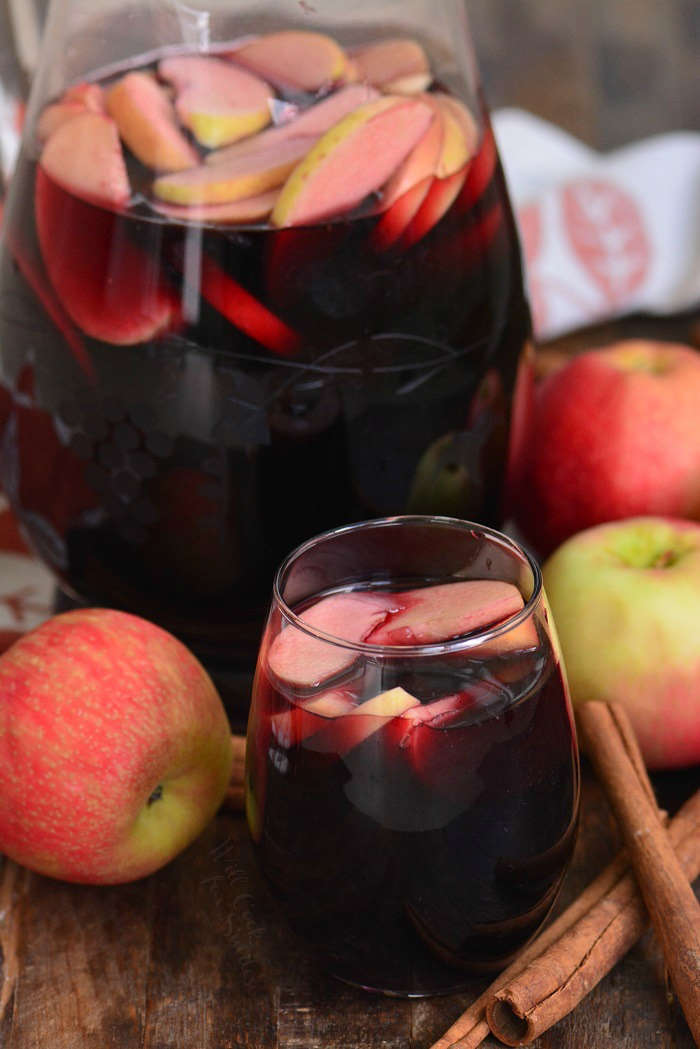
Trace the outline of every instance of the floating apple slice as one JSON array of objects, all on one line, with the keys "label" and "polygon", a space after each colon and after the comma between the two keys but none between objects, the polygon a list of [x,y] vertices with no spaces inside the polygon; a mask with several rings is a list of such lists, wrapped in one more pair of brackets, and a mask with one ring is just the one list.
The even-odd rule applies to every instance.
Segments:
[{"label": "floating apple slice", "polygon": [[437,171],[439,178],[457,172],[470,159],[475,155],[479,134],[477,124],[468,108],[459,99],[441,92],[437,92],[430,96],[441,109],[444,115],[454,121],[459,132],[459,145],[455,144],[453,154],[446,153],[443,159],[443,167]]},{"label": "floating apple slice", "polygon": [[[36,173],[35,202],[37,232],[45,266],[54,289],[63,307],[77,326],[89,336],[115,345],[132,345],[152,339],[180,322],[178,298],[160,279],[153,260],[121,235],[115,234],[115,223],[120,220],[113,212],[90,204],[60,187],[46,171],[43,160]],[[94,198],[102,192],[108,191],[113,194],[112,204],[121,198],[114,194],[114,183],[103,176],[96,164],[92,170],[94,185],[86,183],[87,172],[78,163],[81,196]],[[49,142],[47,149],[64,130],[70,131],[81,118],[77,118],[58,130]],[[95,117],[105,123],[107,118]]]},{"label": "floating apple slice", "polygon": [[268,349],[282,356],[293,356],[300,350],[301,337],[243,287],[230,277],[211,259],[202,256],[201,269],[201,293],[205,300],[236,327]]},{"label": "floating apple slice", "polygon": [[106,113],[105,98],[103,88],[98,84],[86,82],[82,82],[66,89],[61,99],[68,103],[78,103],[82,105],[87,109],[94,112],[102,113]]},{"label": "floating apple slice", "polygon": [[107,94],[107,110],[116,123],[122,138],[133,154],[145,165],[157,171],[178,171],[190,168],[199,163],[199,156],[177,125],[174,108],[166,92],[151,75],[141,72],[131,72],[121,78]]},{"label": "floating apple slice", "polygon": [[99,85],[87,83],[81,83],[66,90],[60,100],[46,107],[39,118],[37,125],[37,136],[40,142],[45,142],[60,125],[87,111],[105,114],[104,93]]},{"label": "floating apple slice", "polygon": [[428,58],[420,44],[416,40],[399,38],[379,41],[352,52],[351,58],[357,77],[388,92],[409,93],[426,90],[432,79]]},{"label": "floating apple slice", "polygon": [[261,150],[271,149],[292,138],[309,138],[309,150],[316,140],[348,114],[361,106],[378,98],[378,93],[371,87],[364,85],[351,85],[333,94],[327,98],[303,111],[299,116],[285,124],[264,130],[259,134],[207,155],[206,164],[215,164]]},{"label": "floating apple slice", "polygon": [[[383,188],[381,206],[388,208],[409,190],[429,177],[436,176],[443,149],[444,131],[444,122],[441,114],[436,109],[432,120],[418,143],[401,164]],[[421,101],[427,101],[428,96]]]},{"label": "floating apple slice", "polygon": [[271,122],[270,100],[275,95],[267,83],[250,73],[220,59],[200,56],[177,56],[164,59],[159,63],[159,75],[175,86],[177,93],[175,108],[182,123],[191,130],[199,142],[209,148],[215,148],[256,133]]},{"label": "floating apple slice", "polygon": [[131,193],[126,167],[116,124],[108,116],[86,111],[57,127],[48,140],[41,154],[40,167],[56,183],[82,199],[105,207],[122,208],[127,204]]},{"label": "floating apple slice", "polygon": [[433,183],[433,178],[427,178],[407,191],[382,214],[372,233],[371,242],[374,249],[381,252],[387,250],[399,240],[407,229],[423,203]]},{"label": "floating apple slice", "polygon": [[272,215],[272,223],[281,227],[314,223],[343,213],[358,205],[365,197],[382,186],[423,136],[432,118],[431,109],[420,101],[397,97],[387,97],[362,106],[347,116],[323,136],[291,174],[284,186]]},{"label": "floating apple slice", "polygon": [[446,178],[434,180],[420,208],[407,229],[402,239],[402,247],[408,248],[422,240],[441,220],[447,213],[461,191],[466,175],[466,171],[462,170]]},{"label": "floating apple slice", "polygon": [[421,702],[401,687],[395,687],[376,696],[356,706],[351,710],[337,718],[313,738],[309,743],[309,748],[320,752],[337,754],[342,757],[391,723],[397,721],[411,708],[419,708]]},{"label": "floating apple slice", "polygon": [[323,34],[309,31],[286,30],[262,36],[235,50],[230,55],[235,61],[280,87],[313,92],[336,82],[342,77],[346,67],[346,55],[334,39]]},{"label": "floating apple slice", "polygon": [[329,718],[335,718],[350,713],[356,704],[350,692],[343,690],[332,690],[271,717],[272,734],[280,745],[287,749],[323,729]]},{"label": "floating apple slice", "polygon": [[149,201],[149,205],[158,213],[183,222],[198,222],[204,224],[225,224],[229,223],[242,224],[261,221],[267,218],[273,209],[279,194],[278,190],[272,190],[257,196],[246,198],[242,200],[220,204],[183,206],[167,204],[155,201]]},{"label": "floating apple slice", "polygon": [[469,580],[403,592],[393,596],[401,608],[392,613],[367,636],[368,643],[383,645],[409,645],[438,643],[493,626],[516,614],[525,606],[520,591],[513,584],[492,580]]},{"label": "floating apple slice", "polygon": [[227,203],[257,196],[281,185],[300,160],[308,153],[309,143],[307,139],[289,139],[275,148],[247,154],[213,165],[203,165],[184,171],[162,176],[154,181],[153,192],[157,197],[169,203],[183,205]]},{"label": "floating apple slice", "polygon": [[61,125],[88,111],[82,103],[76,102],[61,101],[47,106],[43,111],[37,123],[37,137],[40,143],[45,143]]},{"label": "floating apple slice", "polygon": [[[278,679],[300,687],[315,686],[349,668],[356,659],[355,652],[314,637],[293,625],[286,625],[273,642],[269,654],[269,668]],[[394,605],[388,596],[370,593],[340,593],[324,598],[300,614],[300,619],[311,627],[331,636],[353,643],[363,641],[387,616]]]}]

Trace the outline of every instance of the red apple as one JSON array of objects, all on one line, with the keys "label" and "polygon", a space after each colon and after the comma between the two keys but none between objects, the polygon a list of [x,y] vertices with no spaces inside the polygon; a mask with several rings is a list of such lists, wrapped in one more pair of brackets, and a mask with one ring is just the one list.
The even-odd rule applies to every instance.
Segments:
[{"label": "red apple", "polygon": [[57,615],[20,639],[0,659],[0,851],[37,872],[75,882],[113,884],[144,877],[168,862],[200,833],[219,807],[227,788],[232,762],[230,730],[220,698],[204,669],[182,644],[160,628],[134,616],[115,611],[91,609]]},{"label": "red apple", "polygon": [[574,705],[593,699],[617,702],[626,707],[636,731],[645,760],[651,768],[682,766],[700,761],[700,523],[648,516],[605,524],[584,531],[565,542],[544,564],[544,580],[563,653]]},{"label": "red apple", "polygon": [[639,515],[657,515],[700,519],[700,356],[690,348],[673,344],[630,341],[582,354],[543,380],[536,394],[535,407],[525,440],[513,494],[513,513],[525,537],[544,555],[575,533],[598,523]]}]

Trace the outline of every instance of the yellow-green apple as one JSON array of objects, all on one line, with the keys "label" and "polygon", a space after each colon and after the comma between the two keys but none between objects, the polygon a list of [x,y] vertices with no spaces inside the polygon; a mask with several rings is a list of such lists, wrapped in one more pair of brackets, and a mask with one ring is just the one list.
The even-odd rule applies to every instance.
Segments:
[{"label": "yellow-green apple", "polygon": [[200,833],[222,802],[230,775],[232,756],[230,730],[221,701],[209,677],[193,655],[175,638],[147,621],[118,611],[90,609],[57,615],[20,639],[0,659],[0,852],[40,873],[75,882],[114,884],[141,878],[168,862]]},{"label": "yellow-green apple", "polygon": [[700,761],[700,524],[671,518],[639,517],[592,527],[567,540],[544,564],[544,581],[561,644],[574,705],[590,700],[617,702],[626,707],[639,739],[643,754],[650,768],[682,766]]},{"label": "yellow-green apple", "polygon": [[515,519],[524,535],[544,556],[577,531],[603,522],[641,515],[656,515],[700,519],[700,355],[689,347],[666,343],[628,341],[584,353],[545,378],[538,389],[512,500]]}]

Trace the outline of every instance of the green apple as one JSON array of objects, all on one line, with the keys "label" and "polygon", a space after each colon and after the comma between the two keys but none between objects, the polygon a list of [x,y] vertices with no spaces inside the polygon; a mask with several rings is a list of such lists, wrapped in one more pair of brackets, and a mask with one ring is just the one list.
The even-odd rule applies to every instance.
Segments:
[{"label": "green apple", "polygon": [[543,568],[544,581],[561,644],[574,705],[593,699],[622,703],[631,717],[647,764],[652,768],[683,766],[700,761],[700,524],[672,518],[642,517],[596,526],[571,537],[548,559]]},{"label": "green apple", "polygon": [[23,637],[0,657],[0,852],[40,873],[75,882],[112,884],[130,881],[154,872],[187,846],[213,817],[225,794],[232,766],[232,745],[229,725],[219,697],[209,677],[193,655],[171,635],[138,617],[110,610],[93,609],[57,615]]}]

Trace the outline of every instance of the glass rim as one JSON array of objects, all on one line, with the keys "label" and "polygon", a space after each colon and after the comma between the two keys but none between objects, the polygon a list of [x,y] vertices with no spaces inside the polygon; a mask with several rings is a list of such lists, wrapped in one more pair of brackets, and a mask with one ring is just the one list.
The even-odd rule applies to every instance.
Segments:
[{"label": "glass rim", "polygon": [[[540,566],[531,553],[516,540],[492,527],[463,519],[436,515],[398,515],[364,520],[325,531],[298,545],[281,563],[275,574],[273,584],[273,600],[287,621],[312,638],[365,655],[395,658],[439,655],[474,649],[515,629],[531,617],[543,594],[543,579]],[[350,533],[372,528],[382,528],[412,523],[449,526],[461,531],[476,532],[507,547],[520,557],[532,572],[533,592],[518,612],[492,627],[445,641],[411,645],[385,645],[350,641],[327,633],[309,624],[293,611],[282,596],[281,585],[284,576],[296,560],[319,543]]]}]

